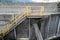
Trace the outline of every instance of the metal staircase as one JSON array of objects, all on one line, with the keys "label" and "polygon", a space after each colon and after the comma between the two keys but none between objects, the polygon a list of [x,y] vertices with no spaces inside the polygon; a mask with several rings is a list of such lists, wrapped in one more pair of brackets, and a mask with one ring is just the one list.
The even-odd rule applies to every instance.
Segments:
[{"label": "metal staircase", "polygon": [[[2,27],[0,31],[0,35],[1,37],[6,35],[7,34],[12,30],[19,24],[26,19],[26,17],[32,16],[35,17],[39,16],[43,16],[43,14],[42,14],[44,11],[44,7],[42,6],[41,5],[40,10],[33,10],[34,11],[39,11],[40,13],[35,14],[29,13],[29,7],[28,6],[24,8],[24,13],[20,14],[20,13],[16,15],[15,16],[13,20],[9,23],[8,23],[4,26]],[[32,11],[32,10],[31,10],[31,11]]]},{"label": "metal staircase", "polygon": [[18,14],[13,18],[15,19],[10,22],[11,23],[7,23],[4,27],[1,28],[0,32],[0,36],[4,36],[10,32],[12,30],[19,24],[26,19],[26,16],[23,14]]}]

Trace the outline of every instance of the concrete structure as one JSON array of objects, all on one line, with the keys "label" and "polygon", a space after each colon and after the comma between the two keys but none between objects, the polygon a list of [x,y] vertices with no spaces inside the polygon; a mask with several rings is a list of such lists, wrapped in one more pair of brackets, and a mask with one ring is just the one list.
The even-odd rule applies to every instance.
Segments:
[{"label": "concrete structure", "polygon": [[[17,39],[20,40],[20,38],[27,38],[31,40],[32,39],[32,40],[36,40],[37,35],[38,34],[37,31],[41,30],[41,32],[43,36],[43,39],[42,38],[41,34],[39,33],[38,39],[40,40],[39,37],[41,37],[41,40],[43,40],[47,38],[50,36],[51,37],[51,35],[48,35],[46,36],[44,33],[45,31],[43,31],[44,30],[43,28],[44,28],[44,26],[42,26],[43,28],[42,29],[36,30],[36,27],[34,29],[33,24],[35,22],[38,24],[39,23],[39,25],[41,25],[40,23],[41,23],[41,21],[43,21],[44,25],[46,26],[46,29],[48,28],[48,29],[51,29],[49,28],[50,26],[49,25],[51,25],[51,23],[48,22],[52,22],[52,20],[53,18],[51,17],[51,21],[47,19],[49,18],[50,15],[54,14],[54,15],[59,14],[59,12],[58,13],[57,2],[54,2],[54,3],[0,3],[1,6],[0,6],[0,15],[1,15],[0,21],[1,20],[2,23],[0,23],[0,30],[1,32],[0,32],[0,36],[4,37],[4,36],[9,37],[10,39]],[[48,20],[47,23],[46,23],[46,20]],[[57,32],[55,31],[55,33],[52,33],[55,34]],[[55,21],[57,22],[56,20],[55,21],[53,21],[55,23]],[[34,30],[35,29],[35,32],[33,32]],[[52,31],[53,32],[55,29]],[[55,16],[54,18],[56,18]],[[45,23],[47,24],[45,25]],[[48,25],[47,27],[46,25]],[[41,28],[41,26],[39,26]],[[45,36],[47,37],[45,38]],[[53,23],[52,24],[54,25]],[[46,30],[49,31],[49,30]],[[41,9],[41,8],[43,8]],[[25,11],[27,11],[25,12]],[[26,14],[26,13],[28,13]],[[16,16],[18,16],[16,17]],[[6,18],[4,19],[4,18]],[[46,20],[45,19],[46,18]],[[1,29],[3,29],[1,30]],[[58,31],[60,31],[58,30]],[[32,36],[32,35],[34,35]],[[28,15],[27,14],[28,14]],[[28,19],[27,19],[28,18]],[[6,20],[5,19],[6,19]],[[42,20],[41,20],[42,19]],[[45,20],[45,21],[44,20]],[[45,22],[45,23],[44,23]],[[4,24],[3,24],[4,23]],[[7,25],[6,25],[7,24]],[[42,24],[43,25],[43,24]],[[1,26],[2,25],[2,26]],[[52,27],[52,26],[51,26]],[[37,27],[38,28],[38,27]],[[8,35],[7,34],[8,34]],[[7,35],[7,36],[6,36]],[[45,36],[44,36],[45,35]],[[22,40],[23,40],[23,39]]]},{"label": "concrete structure", "polygon": [[[51,14],[55,14],[56,13],[57,15],[57,3],[0,3],[1,6],[0,7],[1,11],[0,9],[0,13],[6,14],[4,13],[8,14],[12,14],[19,13],[24,13],[24,8],[27,6],[29,6],[29,10],[31,10],[29,13],[34,13],[35,15],[35,12],[32,12],[32,10],[36,10],[40,10],[40,6],[44,6],[44,13],[42,13],[46,15],[47,13],[47,15]],[[38,13],[40,12],[36,11],[36,13]],[[33,7],[34,6],[36,7]],[[38,8],[38,6],[39,6],[39,7]]]}]

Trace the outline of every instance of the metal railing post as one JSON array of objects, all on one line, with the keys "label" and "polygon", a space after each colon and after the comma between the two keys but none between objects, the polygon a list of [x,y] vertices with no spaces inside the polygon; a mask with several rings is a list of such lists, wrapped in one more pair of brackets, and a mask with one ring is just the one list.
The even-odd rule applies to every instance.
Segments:
[{"label": "metal railing post", "polygon": [[24,10],[25,17],[26,15],[28,18],[29,14],[29,9],[27,5]]},{"label": "metal railing post", "polygon": [[1,29],[1,33],[3,36],[4,32],[4,28]]},{"label": "metal railing post", "polygon": [[9,26],[11,25],[7,24],[6,27],[9,33],[10,30],[10,27]]},{"label": "metal railing post", "polygon": [[43,16],[44,8],[44,6],[40,6],[40,16]]}]

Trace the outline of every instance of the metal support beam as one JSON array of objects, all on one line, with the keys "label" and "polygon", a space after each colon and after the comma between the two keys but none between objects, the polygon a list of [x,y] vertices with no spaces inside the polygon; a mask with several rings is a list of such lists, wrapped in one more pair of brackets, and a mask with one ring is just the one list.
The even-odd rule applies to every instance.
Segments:
[{"label": "metal support beam", "polygon": [[30,17],[29,19],[29,39],[30,37]]},{"label": "metal support beam", "polygon": [[14,36],[16,40],[16,29],[14,29]]},{"label": "metal support beam", "polygon": [[38,27],[37,23],[34,23],[33,25],[34,27],[37,39],[38,40],[43,40],[41,33]]}]

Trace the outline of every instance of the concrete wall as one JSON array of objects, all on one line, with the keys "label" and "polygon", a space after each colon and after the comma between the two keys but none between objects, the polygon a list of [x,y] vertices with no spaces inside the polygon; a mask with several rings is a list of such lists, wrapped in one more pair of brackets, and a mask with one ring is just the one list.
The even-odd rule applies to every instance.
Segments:
[{"label": "concrete wall", "polygon": [[[29,6],[29,9],[33,11],[28,12],[31,13],[41,13],[38,11],[31,12],[34,11],[31,9],[37,10],[41,10],[39,9],[41,8],[36,6],[44,6],[44,11],[45,9],[44,14],[55,14],[56,13],[57,15],[57,3],[0,3],[0,15],[1,13],[5,14],[9,14],[20,13],[24,13],[24,8],[27,6]],[[33,7],[34,5],[35,7]],[[31,7],[32,5],[32,8]]]}]

